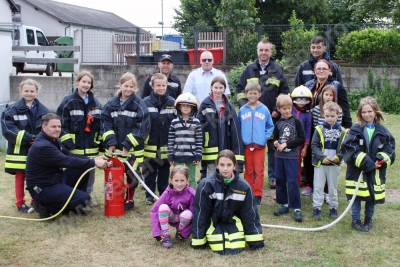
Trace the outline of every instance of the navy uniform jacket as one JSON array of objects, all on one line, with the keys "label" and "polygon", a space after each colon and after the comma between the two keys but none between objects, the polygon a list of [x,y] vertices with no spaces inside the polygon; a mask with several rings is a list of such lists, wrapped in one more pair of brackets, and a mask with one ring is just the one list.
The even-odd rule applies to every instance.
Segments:
[{"label": "navy uniform jacket", "polygon": [[[84,99],[79,95],[77,89],[75,92],[65,97],[57,109],[57,115],[60,116],[62,125],[62,132],[60,138],[65,147],[71,151],[71,153],[79,155],[90,155],[94,156],[98,155],[100,139],[99,133],[101,121],[101,112],[102,106],[98,100],[96,99],[91,91],[88,92],[89,102],[85,104]],[[94,117],[90,128],[90,132],[85,132],[87,118],[90,113]]]},{"label": "navy uniform jacket", "polygon": [[34,100],[34,105],[36,105],[36,111],[34,115],[28,107],[23,98],[3,111],[1,118],[2,135],[7,139],[8,143],[7,153],[5,165],[5,172],[12,174],[25,171],[26,163],[26,157],[31,143],[37,134],[41,133],[41,117],[50,111],[37,99]]},{"label": "navy uniform jacket", "polygon": [[[182,93],[181,83],[179,79],[175,76],[170,74],[167,78],[167,91],[169,95],[170,96],[175,99]],[[150,95],[150,94],[153,90],[151,86],[151,81],[152,75],[149,75],[144,83],[144,84],[141,97],[143,99],[148,96]]]},{"label": "navy uniform jacket", "polygon": [[26,184],[28,190],[36,186],[42,187],[51,186],[56,184],[62,182],[63,172],[63,168],[71,168],[85,170],[95,166],[94,159],[72,155],[62,144],[59,139],[53,140],[42,131],[36,138],[29,151],[27,160],[25,173],[26,175]]},{"label": "navy uniform jacket", "polygon": [[[232,182],[226,185],[218,170],[216,173],[200,181],[195,197],[192,225],[192,248],[204,248],[207,241],[212,247],[212,240],[207,240],[207,235],[220,235],[225,233],[232,234],[241,232],[238,228],[238,224],[235,217],[240,219],[246,241],[251,249],[258,249],[264,247],[262,229],[256,204],[250,185],[244,179],[239,176],[239,172],[235,170],[235,176]],[[235,254],[240,252],[241,248],[226,248],[225,246],[224,251],[216,251],[222,254]],[[210,226],[215,228],[214,233],[206,233]]]},{"label": "navy uniform jacket", "polygon": [[[286,78],[282,68],[272,57],[263,72],[258,59],[253,63],[247,66],[243,72],[238,83],[236,87],[237,97],[238,103],[240,108],[247,103],[247,99],[245,95],[244,90],[248,82],[253,81],[260,83],[262,94],[259,100],[260,102],[267,106],[271,114],[273,111],[277,111],[276,104],[276,98],[281,94],[287,94],[290,92]],[[273,119],[275,123],[277,119]]]}]

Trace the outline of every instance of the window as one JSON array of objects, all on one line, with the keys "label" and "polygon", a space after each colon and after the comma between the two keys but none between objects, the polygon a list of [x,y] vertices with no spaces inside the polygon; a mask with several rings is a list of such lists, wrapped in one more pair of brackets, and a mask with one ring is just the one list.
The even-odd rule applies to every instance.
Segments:
[{"label": "window", "polygon": [[29,29],[27,29],[26,32],[27,39],[27,43],[30,45],[35,45],[34,31]]},{"label": "window", "polygon": [[37,41],[38,45],[43,46],[48,46],[47,40],[46,39],[43,33],[39,31],[36,31]]}]

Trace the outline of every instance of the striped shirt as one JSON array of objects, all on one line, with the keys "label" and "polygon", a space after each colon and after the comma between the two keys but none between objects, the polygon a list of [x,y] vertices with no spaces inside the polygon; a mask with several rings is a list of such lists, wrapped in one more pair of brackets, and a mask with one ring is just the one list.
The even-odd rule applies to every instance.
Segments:
[{"label": "striped shirt", "polygon": [[169,129],[168,140],[168,159],[170,162],[173,161],[185,163],[201,160],[203,139],[202,128],[200,122],[197,118],[190,118],[186,121],[183,120],[181,116],[180,116],[172,121]]},{"label": "striped shirt", "polygon": [[[316,126],[321,125],[325,122],[325,118],[320,116],[320,106],[318,105],[314,107],[312,113],[313,128],[314,130]],[[342,122],[342,109],[339,109],[339,115],[337,121],[337,122],[340,126]]]}]

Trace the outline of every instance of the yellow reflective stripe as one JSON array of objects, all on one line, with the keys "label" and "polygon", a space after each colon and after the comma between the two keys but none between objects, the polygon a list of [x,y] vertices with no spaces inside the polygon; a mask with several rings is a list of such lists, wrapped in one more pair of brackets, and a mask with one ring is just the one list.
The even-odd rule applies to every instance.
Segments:
[{"label": "yellow reflective stripe", "polygon": [[218,156],[217,154],[211,155],[205,155],[203,154],[202,156],[202,160],[210,161],[213,160],[211,161],[216,161]]},{"label": "yellow reflective stripe", "polygon": [[250,78],[246,80],[247,83],[252,82],[257,82],[258,84],[259,78],[255,77],[251,78]]},{"label": "yellow reflective stripe", "polygon": [[280,83],[280,80],[275,77],[271,77],[264,83],[267,84],[272,84],[278,87],[279,87]]},{"label": "yellow reflective stripe", "polygon": [[203,147],[202,149],[203,153],[218,153],[218,147]]},{"label": "yellow reflective stripe", "polygon": [[27,157],[26,155],[6,155],[6,160],[15,161],[26,161]]},{"label": "yellow reflective stripe", "polygon": [[245,93],[238,93],[237,96],[237,101],[239,101],[241,99],[247,99]]},{"label": "yellow reflective stripe", "polygon": [[231,241],[239,239],[243,239],[244,241],[244,232],[235,232],[237,233],[228,234],[226,233],[225,237],[226,235],[229,239]]},{"label": "yellow reflective stripe", "polygon": [[243,226],[241,221],[237,216],[233,216],[233,219],[237,222],[235,223],[237,228],[239,232],[243,232],[244,231]]},{"label": "yellow reflective stripe", "polygon": [[157,151],[157,146],[145,145],[145,150],[153,151]]},{"label": "yellow reflective stripe", "polygon": [[380,155],[385,159],[388,166],[391,165],[391,160],[389,156],[390,155],[388,155],[384,152],[379,152],[376,154]]},{"label": "yellow reflective stripe", "polygon": [[206,233],[206,235],[210,235],[214,232],[215,228],[214,228],[212,220],[210,218],[211,223]]},{"label": "yellow reflective stripe", "polygon": [[151,158],[156,158],[157,156],[158,155],[154,152],[149,152],[145,151],[144,153],[144,157]]},{"label": "yellow reflective stripe", "polygon": [[14,148],[14,152],[15,154],[19,154],[20,152],[20,148],[24,134],[25,134],[25,130],[22,130],[18,132],[16,139],[15,147]]},{"label": "yellow reflective stripe", "polygon": [[94,136],[94,142],[98,144],[100,144],[101,136],[99,139],[99,135],[97,131]]},{"label": "yellow reflective stripe", "polygon": [[[357,196],[366,197],[370,196],[370,194],[366,182],[362,181],[361,180],[359,189],[357,193]],[[354,194],[357,182],[355,181],[346,180],[346,194],[352,195]]]},{"label": "yellow reflective stripe", "polygon": [[163,146],[161,147],[160,148],[160,152],[163,153],[167,153],[168,147],[167,146]]},{"label": "yellow reflective stripe", "polygon": [[236,160],[239,161],[244,161],[244,156],[242,155],[235,155]]},{"label": "yellow reflective stripe", "polygon": [[192,245],[195,246],[199,246],[204,245],[207,241],[205,237],[201,239],[196,239],[192,238]]},{"label": "yellow reflective stripe", "polygon": [[361,152],[357,155],[355,162],[355,166],[359,168],[363,159],[365,158],[366,154],[367,153]]},{"label": "yellow reflective stripe", "polygon": [[115,136],[115,134],[114,130],[110,130],[106,132],[102,135],[103,141],[105,141],[108,136],[112,134],[114,134]]},{"label": "yellow reflective stripe", "polygon": [[14,169],[20,169],[22,170],[26,168],[26,162],[27,156],[23,155],[6,155],[5,168]]},{"label": "yellow reflective stripe", "polygon": [[378,169],[376,169],[375,172],[375,179],[374,190],[375,200],[380,200],[385,198],[385,184],[381,184],[380,174],[380,170]]},{"label": "yellow reflective stripe", "polygon": [[245,238],[246,242],[250,242],[263,241],[263,235],[261,234],[254,234],[250,235],[245,235]]},{"label": "yellow reflective stripe", "polygon": [[85,154],[84,150],[80,149],[74,149],[70,151],[71,154],[78,155],[85,155]]},{"label": "yellow reflective stripe", "polygon": [[207,241],[210,242],[219,242],[223,241],[223,239],[222,234],[214,234],[212,235],[206,235],[207,237]]},{"label": "yellow reflective stripe", "polygon": [[205,137],[204,146],[207,147],[208,147],[209,139],[209,132],[205,132],[204,139]]},{"label": "yellow reflective stripe", "polygon": [[60,141],[63,142],[69,139],[73,139],[72,138],[71,134],[68,133],[60,137]]},{"label": "yellow reflective stripe", "polygon": [[132,133],[131,133],[127,135],[127,137],[130,141],[133,146],[138,146],[139,144],[135,137],[134,137]]},{"label": "yellow reflective stripe", "polygon": [[15,163],[10,163],[6,162],[5,164],[5,168],[12,169],[18,169],[22,170],[26,169],[26,164],[21,164],[23,163],[19,164]]},{"label": "yellow reflective stripe", "polygon": [[222,251],[223,249],[223,244],[213,244],[209,243],[210,247],[213,251]]}]

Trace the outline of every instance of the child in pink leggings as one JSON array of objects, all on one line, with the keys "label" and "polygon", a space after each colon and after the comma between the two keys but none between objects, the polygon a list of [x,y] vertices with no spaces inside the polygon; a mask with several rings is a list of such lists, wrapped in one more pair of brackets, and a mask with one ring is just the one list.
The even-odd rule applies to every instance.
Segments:
[{"label": "child in pink leggings", "polygon": [[161,241],[163,247],[168,248],[172,247],[172,242],[169,229],[169,225],[177,228],[176,235],[176,239],[180,240],[188,238],[191,233],[191,229],[190,225],[192,220],[193,208],[193,203],[195,194],[195,190],[189,185],[189,171],[187,167],[180,165],[173,168],[170,175],[169,182],[170,184],[153,206],[150,212],[151,223],[153,236],[157,241]]}]

